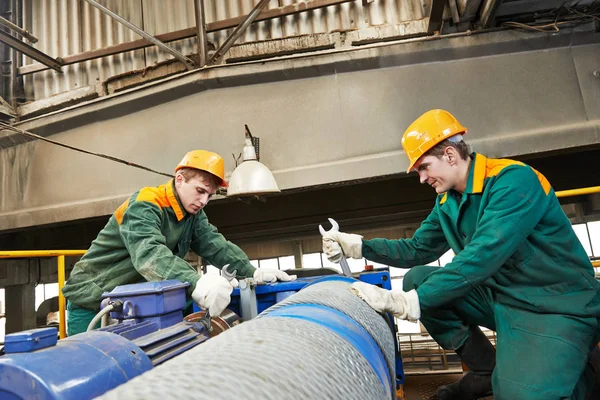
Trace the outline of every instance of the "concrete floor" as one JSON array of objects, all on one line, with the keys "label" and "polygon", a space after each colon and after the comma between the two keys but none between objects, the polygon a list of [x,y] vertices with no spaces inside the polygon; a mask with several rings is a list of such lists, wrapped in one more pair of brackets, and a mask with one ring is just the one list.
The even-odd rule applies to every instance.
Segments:
[{"label": "concrete floor", "polygon": [[[435,393],[438,387],[458,381],[462,377],[462,373],[457,373],[455,374],[437,374],[415,375],[407,376],[405,380],[404,389],[405,400],[429,400]],[[488,396],[479,400],[493,400],[493,396]]]}]

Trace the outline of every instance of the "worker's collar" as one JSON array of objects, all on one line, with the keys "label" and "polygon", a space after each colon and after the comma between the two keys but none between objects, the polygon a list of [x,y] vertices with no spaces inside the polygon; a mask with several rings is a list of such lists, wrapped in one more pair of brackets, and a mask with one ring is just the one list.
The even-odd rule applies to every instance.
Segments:
[{"label": "worker's collar", "polygon": [[169,204],[174,211],[177,218],[178,222],[182,220],[186,216],[187,212],[185,210],[182,205],[175,189],[175,182],[172,178],[166,186],[166,192]]},{"label": "worker's collar", "polygon": [[487,158],[484,156],[475,152],[473,152],[470,156],[472,159],[466,188],[465,193],[472,194],[482,193],[485,179],[487,176]]},{"label": "worker's collar", "polygon": [[[466,188],[464,193],[469,194],[473,194],[482,193],[485,179],[487,175],[487,158],[484,156],[475,152],[474,152],[469,155],[472,160],[471,164],[469,168],[468,178]],[[444,193],[440,201],[440,204],[444,204],[447,199],[448,193]]]}]

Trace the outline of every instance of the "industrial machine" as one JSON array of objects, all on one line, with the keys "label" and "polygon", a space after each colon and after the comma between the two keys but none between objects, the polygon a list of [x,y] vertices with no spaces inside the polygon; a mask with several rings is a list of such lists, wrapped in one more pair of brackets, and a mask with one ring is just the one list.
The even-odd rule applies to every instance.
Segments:
[{"label": "industrial machine", "polygon": [[[217,318],[212,318],[210,328],[202,323],[203,309],[184,318],[182,312],[186,304],[185,290],[188,284],[177,281],[152,282],[121,286],[104,295],[103,310],[97,317],[109,314],[117,323],[58,341],[55,328],[38,329],[5,336],[5,355],[0,357],[0,399],[80,399],[95,398],[104,394],[105,398],[171,398],[198,384],[194,398],[219,399],[234,398],[226,393],[223,377],[235,378],[236,387],[246,387],[260,398],[345,398],[368,399],[396,398],[396,386],[403,381],[402,363],[398,353],[393,319],[378,314],[347,289],[355,278],[332,275],[301,278],[292,282],[255,285],[251,279],[243,280],[233,294],[230,309]],[[359,279],[391,289],[390,276],[386,269],[359,274]]]}]

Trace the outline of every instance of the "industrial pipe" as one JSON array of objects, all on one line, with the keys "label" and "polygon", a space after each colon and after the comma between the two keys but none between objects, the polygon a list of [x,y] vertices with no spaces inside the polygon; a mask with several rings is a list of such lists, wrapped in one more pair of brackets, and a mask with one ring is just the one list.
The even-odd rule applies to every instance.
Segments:
[{"label": "industrial pipe", "polygon": [[162,400],[166,398],[235,399],[246,397],[269,400],[295,399],[338,398],[362,400],[395,398],[395,337],[386,320],[348,290],[354,279],[342,277],[326,277],[266,310],[257,317],[221,334],[117,388],[104,394],[101,399],[133,399]]}]

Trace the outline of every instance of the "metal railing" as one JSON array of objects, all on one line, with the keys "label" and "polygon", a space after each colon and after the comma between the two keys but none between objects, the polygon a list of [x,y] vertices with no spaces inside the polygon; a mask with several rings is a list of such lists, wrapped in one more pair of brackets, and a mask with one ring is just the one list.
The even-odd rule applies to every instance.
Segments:
[{"label": "metal railing", "polygon": [[0,259],[34,258],[57,257],[58,286],[59,298],[59,337],[62,339],[66,337],[66,302],[62,293],[62,289],[65,283],[65,256],[81,256],[88,250],[34,250],[32,251],[0,251]]}]

